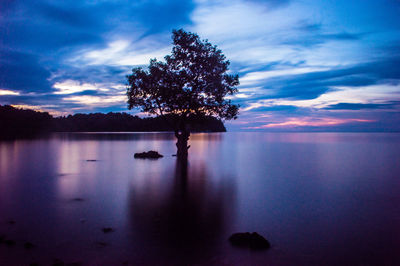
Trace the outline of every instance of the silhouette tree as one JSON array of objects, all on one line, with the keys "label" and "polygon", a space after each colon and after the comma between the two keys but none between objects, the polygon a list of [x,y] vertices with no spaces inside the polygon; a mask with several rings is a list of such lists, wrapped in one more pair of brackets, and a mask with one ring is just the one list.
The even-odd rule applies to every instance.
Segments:
[{"label": "silhouette tree", "polygon": [[200,40],[199,35],[179,29],[172,32],[173,43],[172,54],[164,57],[165,62],[152,59],[147,69],[143,69],[139,67],[132,70],[132,74],[127,76],[128,82],[127,94],[128,98],[128,108],[140,107],[142,112],[168,118],[168,113],[178,118],[169,121],[174,129],[177,140],[177,157],[187,157],[189,147],[188,143],[190,132],[188,121],[189,117],[213,116],[222,120],[237,119],[239,105],[232,104],[231,100],[224,97],[236,93],[239,82],[238,75],[227,74],[229,62],[219,49],[211,44],[206,40]]}]

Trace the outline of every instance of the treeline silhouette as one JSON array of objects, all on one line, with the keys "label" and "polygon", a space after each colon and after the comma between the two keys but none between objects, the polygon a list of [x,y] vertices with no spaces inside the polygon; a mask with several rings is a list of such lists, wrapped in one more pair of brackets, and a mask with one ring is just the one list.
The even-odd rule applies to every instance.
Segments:
[{"label": "treeline silhouette", "polygon": [[18,109],[11,106],[6,105],[4,106],[0,106],[0,137],[17,137],[32,136],[41,133],[50,131],[52,126],[53,118],[50,114],[43,112],[38,112],[33,110],[23,109]]},{"label": "treeline silhouette", "polygon": [[[160,117],[150,117],[142,118],[125,113],[115,113],[111,112],[106,114],[102,113],[81,114],[77,114],[60,117],[53,117],[48,113],[25,109],[19,109],[8,105],[0,106],[0,136],[12,137],[29,136],[45,133],[54,132],[139,132],[162,131],[173,131],[173,124],[177,122],[178,117],[171,115],[167,115],[167,119]],[[215,118],[210,116],[204,117],[195,117],[193,116],[189,118],[189,126],[192,132],[225,132],[226,130],[221,120]]]}]

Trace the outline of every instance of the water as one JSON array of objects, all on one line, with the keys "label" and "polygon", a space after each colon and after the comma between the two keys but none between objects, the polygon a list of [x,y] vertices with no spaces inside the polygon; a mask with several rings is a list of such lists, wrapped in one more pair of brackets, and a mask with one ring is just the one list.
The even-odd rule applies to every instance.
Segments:
[{"label": "water", "polygon": [[[400,265],[400,134],[354,133],[247,133],[195,134],[191,136],[188,168],[176,163],[174,137],[169,133],[71,133],[53,135],[47,139],[0,141],[0,235],[17,242],[12,248],[0,243],[0,265],[28,265],[34,262],[48,266],[58,259],[68,263],[80,263],[84,265],[194,265]],[[227,239],[233,232],[257,231],[271,242],[272,248],[267,251],[254,251],[232,247]],[[133,159],[133,153],[155,149],[166,156],[158,160]],[[23,246],[26,241],[36,246],[28,251]],[[115,231],[108,233],[101,232],[103,227],[112,227]]]}]

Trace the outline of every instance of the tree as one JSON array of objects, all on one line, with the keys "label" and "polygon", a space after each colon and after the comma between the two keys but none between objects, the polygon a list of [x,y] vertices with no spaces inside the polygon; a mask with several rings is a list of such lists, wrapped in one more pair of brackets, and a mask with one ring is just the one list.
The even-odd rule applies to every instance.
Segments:
[{"label": "tree", "polygon": [[181,30],[173,30],[173,46],[171,55],[164,56],[165,62],[152,59],[147,69],[139,67],[132,70],[132,74],[127,76],[128,82],[127,94],[128,98],[128,108],[140,107],[142,112],[167,118],[172,116],[177,119],[169,120],[175,130],[177,153],[177,157],[187,157],[189,147],[188,142],[190,134],[190,129],[188,125],[188,118],[192,116],[213,116],[224,120],[237,119],[239,105],[232,104],[231,100],[224,98],[228,95],[232,95],[238,91],[239,80],[238,75],[232,75],[227,73],[230,62],[225,57],[222,52],[206,40],[200,40],[199,35]]}]

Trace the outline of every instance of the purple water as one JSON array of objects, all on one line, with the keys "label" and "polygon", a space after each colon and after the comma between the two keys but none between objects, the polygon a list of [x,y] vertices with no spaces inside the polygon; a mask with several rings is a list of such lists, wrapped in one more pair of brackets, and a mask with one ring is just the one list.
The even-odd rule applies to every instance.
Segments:
[{"label": "purple water", "polygon": [[[348,265],[400,265],[400,134],[360,133],[247,133],[191,134],[188,168],[177,163],[173,133],[59,133],[47,138],[32,140],[0,141],[0,235],[17,243],[13,247],[0,242],[0,265],[28,265],[32,263],[51,265],[55,260],[86,265]],[[233,232],[257,231],[271,242],[272,248],[266,251],[255,251],[231,246],[227,239]],[[156,149],[166,157],[156,160],[133,159],[133,153]],[[31,242],[36,246],[31,249],[24,249],[25,242]],[[112,227],[114,232],[102,233],[103,227]]]}]

